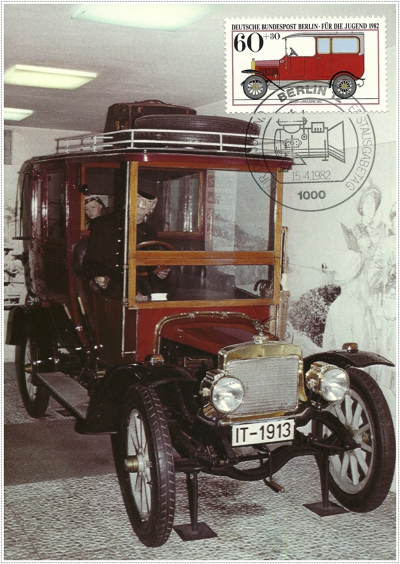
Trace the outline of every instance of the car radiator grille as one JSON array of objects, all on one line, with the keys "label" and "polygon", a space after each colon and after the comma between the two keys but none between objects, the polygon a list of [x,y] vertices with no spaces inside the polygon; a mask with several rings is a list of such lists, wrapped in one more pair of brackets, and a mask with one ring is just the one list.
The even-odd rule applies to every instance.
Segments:
[{"label": "car radiator grille", "polygon": [[281,411],[295,411],[298,405],[298,390],[299,358],[295,355],[286,357],[266,357],[243,360],[231,360],[226,367],[227,372],[241,381],[244,388],[244,398],[242,403],[231,415],[232,417],[256,414],[266,414]]}]

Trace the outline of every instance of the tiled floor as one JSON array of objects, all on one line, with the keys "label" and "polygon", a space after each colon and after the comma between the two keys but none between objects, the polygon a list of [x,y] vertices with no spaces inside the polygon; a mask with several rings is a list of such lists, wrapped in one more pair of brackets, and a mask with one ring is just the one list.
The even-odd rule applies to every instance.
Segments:
[{"label": "tiled floor", "polygon": [[[321,518],[306,509],[303,504],[320,500],[318,471],[313,458],[294,459],[276,475],[276,480],[286,488],[286,493],[275,494],[260,482],[239,482],[226,478],[217,478],[203,475],[199,477],[200,497],[199,520],[207,523],[219,536],[215,539],[183,542],[174,531],[164,546],[154,549],[145,548],[134,535],[125,512],[116,478],[112,468],[111,453],[108,437],[85,437],[79,443],[73,429],[73,419],[63,416],[63,410],[53,401],[44,421],[34,421],[24,413],[15,382],[13,364],[7,364],[5,371],[5,399],[4,406],[6,429],[5,437],[6,477],[4,492],[4,561],[44,560],[61,561],[73,560],[88,561],[153,560],[176,561],[198,560],[211,561],[229,560],[236,561],[273,560],[396,561],[396,496],[392,492],[380,508],[369,514],[346,514]],[[188,523],[187,500],[184,477],[178,474],[178,491],[175,524]],[[17,437],[34,435],[38,448],[24,459],[28,448],[27,442],[20,441],[22,452],[18,449]],[[59,441],[61,454],[64,446],[69,457],[54,456]],[[96,440],[96,448],[87,448],[85,441]]]}]

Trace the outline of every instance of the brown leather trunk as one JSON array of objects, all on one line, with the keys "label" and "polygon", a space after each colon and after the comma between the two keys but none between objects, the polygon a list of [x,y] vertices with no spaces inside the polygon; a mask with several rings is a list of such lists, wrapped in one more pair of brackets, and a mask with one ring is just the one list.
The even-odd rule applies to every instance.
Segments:
[{"label": "brown leather trunk", "polygon": [[105,125],[104,132],[117,131],[125,129],[133,129],[136,118],[148,115],[163,114],[178,114],[195,115],[197,110],[182,106],[167,104],[158,100],[146,100],[132,103],[116,103],[109,107]]}]

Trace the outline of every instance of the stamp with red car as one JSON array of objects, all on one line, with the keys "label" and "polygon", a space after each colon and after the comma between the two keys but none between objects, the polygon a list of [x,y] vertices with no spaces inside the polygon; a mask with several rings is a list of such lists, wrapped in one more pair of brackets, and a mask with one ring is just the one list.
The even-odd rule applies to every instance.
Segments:
[{"label": "stamp with red car", "polygon": [[264,112],[275,112],[290,102],[292,109],[311,111],[334,111],[333,105],[338,105],[345,111],[353,106],[355,100],[369,111],[386,111],[386,101],[385,17],[340,18],[278,19],[265,17],[250,19],[226,19],[226,111],[235,113],[252,112],[262,103]]}]

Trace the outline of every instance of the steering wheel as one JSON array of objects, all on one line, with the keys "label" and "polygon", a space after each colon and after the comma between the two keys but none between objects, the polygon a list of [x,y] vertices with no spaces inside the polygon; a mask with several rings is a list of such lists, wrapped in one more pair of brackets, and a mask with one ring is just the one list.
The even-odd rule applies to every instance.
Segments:
[{"label": "steering wheel", "polygon": [[137,244],[137,247],[136,245],[137,250],[140,250],[146,247],[153,246],[161,246],[168,250],[174,250],[174,247],[170,244],[166,242],[158,240],[152,240],[148,241],[145,241]]},{"label": "steering wheel", "polygon": [[[174,247],[170,244],[166,242],[158,240],[152,240],[148,241],[145,241],[140,243],[136,245],[137,250],[141,250],[147,247],[154,246],[159,246],[163,247],[167,250],[174,250]],[[154,270],[154,274],[157,274],[166,268],[166,266],[165,265],[161,265]]]},{"label": "steering wheel", "polygon": [[291,47],[290,50],[289,56],[298,56],[297,52]]}]

